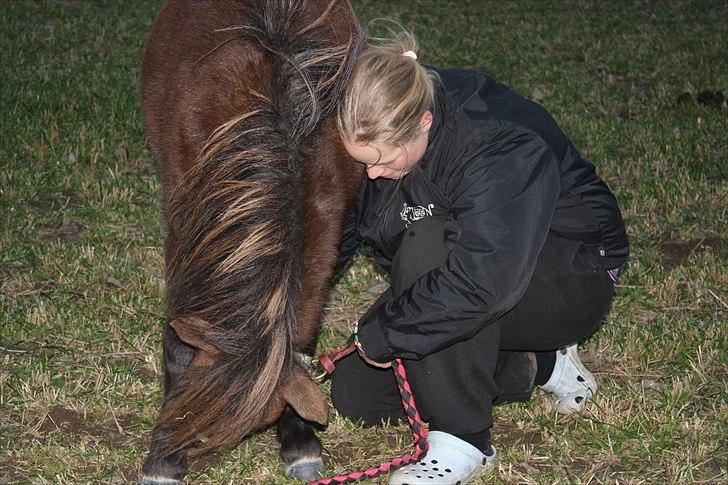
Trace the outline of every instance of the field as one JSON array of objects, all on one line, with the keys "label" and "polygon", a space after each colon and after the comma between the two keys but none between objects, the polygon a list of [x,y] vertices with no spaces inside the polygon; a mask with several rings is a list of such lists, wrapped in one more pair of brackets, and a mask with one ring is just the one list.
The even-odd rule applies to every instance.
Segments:
[{"label": "field", "polygon": [[[603,329],[584,343],[584,359],[600,381],[600,393],[581,416],[557,417],[541,393],[529,403],[497,408],[497,423],[492,431],[499,454],[498,466],[483,477],[481,483],[728,483],[728,111],[724,97],[728,84],[728,4],[724,1],[390,1],[353,2],[363,24],[375,17],[391,17],[412,28],[420,39],[422,63],[482,69],[545,106],[613,189],[621,205],[632,243],[632,256]],[[160,1],[27,1],[0,2],[0,441],[0,483],[124,483],[136,481],[160,398],[160,331],[164,322],[163,227],[155,164],[146,146],[137,93],[138,65],[146,35]],[[332,413],[330,426],[321,434],[328,471],[341,472],[385,461],[410,450],[410,436],[405,425],[365,429]],[[193,465],[189,483],[295,483],[284,475],[273,433],[269,431]],[[387,284],[364,253],[337,284],[328,303],[320,350],[343,344],[352,325]]]}]

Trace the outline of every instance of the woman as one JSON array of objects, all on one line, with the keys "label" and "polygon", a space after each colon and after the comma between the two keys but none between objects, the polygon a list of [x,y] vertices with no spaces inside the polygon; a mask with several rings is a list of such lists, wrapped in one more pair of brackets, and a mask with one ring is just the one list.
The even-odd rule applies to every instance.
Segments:
[{"label": "woman", "polygon": [[340,362],[332,378],[332,401],[341,414],[369,425],[404,416],[392,372],[385,369],[395,357],[403,357],[420,412],[430,425],[430,450],[421,463],[401,468],[392,475],[390,483],[467,483],[496,458],[490,435],[492,404],[528,400],[536,384],[550,394],[557,412],[578,412],[597,389],[596,382],[580,361],[575,343],[597,329],[611,304],[618,268],[626,261],[629,249],[624,225],[614,196],[545,110],[479,71],[431,69],[418,64],[414,39],[408,34],[363,53],[339,111],[338,121],[343,143],[351,156],[367,166],[368,180],[345,227],[341,248],[340,269],[353,256],[360,242],[374,247],[377,261],[390,275],[391,287],[358,322],[358,352]]}]

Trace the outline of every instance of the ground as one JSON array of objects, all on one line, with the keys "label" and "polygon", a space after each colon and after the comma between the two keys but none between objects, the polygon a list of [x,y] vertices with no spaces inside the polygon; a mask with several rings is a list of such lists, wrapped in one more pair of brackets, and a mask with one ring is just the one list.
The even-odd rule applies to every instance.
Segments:
[{"label": "ground", "polygon": [[[600,393],[582,415],[565,417],[554,414],[541,394],[529,403],[499,408],[493,432],[500,464],[481,479],[485,483],[728,483],[728,445],[728,328],[728,120],[725,97],[728,86],[728,4],[723,1],[506,2],[354,1],[363,24],[376,17],[391,17],[414,29],[421,42],[420,61],[432,65],[480,68],[546,107],[615,192],[623,211],[632,245],[632,256],[603,329],[584,343],[584,358],[600,382]],[[141,48],[160,1],[93,2],[65,0],[0,2],[0,110],[0,483],[124,483],[136,480],[160,399],[160,331],[163,320],[163,228],[155,164],[145,144],[136,87]],[[321,433],[328,470],[338,472],[368,466],[409,451],[411,439],[405,426],[365,429],[332,413],[329,428]],[[287,483],[272,433],[266,432],[193,465],[192,483]],[[337,284],[328,303],[320,351],[342,344],[352,324],[387,285],[364,253]]]}]

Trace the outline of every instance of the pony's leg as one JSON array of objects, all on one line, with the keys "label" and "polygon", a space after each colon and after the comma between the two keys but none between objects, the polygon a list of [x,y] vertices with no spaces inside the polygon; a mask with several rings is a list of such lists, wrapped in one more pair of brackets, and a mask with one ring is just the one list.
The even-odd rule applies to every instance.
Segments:
[{"label": "pony's leg", "polygon": [[[156,428],[152,435],[149,452],[142,468],[141,485],[174,485],[181,484],[183,479],[187,472],[186,460],[183,452],[168,454],[164,450],[168,448],[170,437],[170,430],[162,428]],[[164,407],[170,391],[174,386],[177,380],[194,356],[195,350],[181,341],[173,329],[168,324],[163,335],[164,382],[165,398]]]},{"label": "pony's leg", "polygon": [[314,480],[323,476],[324,468],[322,457],[322,446],[315,434],[315,429],[314,425],[302,419],[290,406],[286,406],[277,424],[277,436],[281,446],[280,455],[285,464],[285,470],[288,475],[306,481]]}]

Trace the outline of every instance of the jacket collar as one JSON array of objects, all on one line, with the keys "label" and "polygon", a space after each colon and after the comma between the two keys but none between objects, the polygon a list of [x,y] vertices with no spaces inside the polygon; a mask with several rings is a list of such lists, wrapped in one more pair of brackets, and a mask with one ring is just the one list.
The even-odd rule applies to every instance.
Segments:
[{"label": "jacket collar", "polygon": [[433,141],[439,137],[444,121],[444,117],[446,109],[445,95],[443,85],[442,87],[441,82],[437,81],[434,87],[434,96],[433,121],[428,136],[428,147]]},{"label": "jacket collar", "polygon": [[447,107],[446,98],[443,87],[440,81],[436,81],[434,88],[433,122],[428,133],[428,145],[423,158],[418,165],[421,165],[424,169],[430,162],[430,154],[434,151],[434,147],[440,140],[443,131],[445,118],[447,114]]}]

